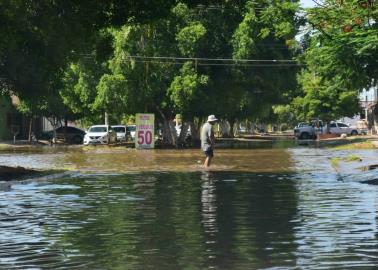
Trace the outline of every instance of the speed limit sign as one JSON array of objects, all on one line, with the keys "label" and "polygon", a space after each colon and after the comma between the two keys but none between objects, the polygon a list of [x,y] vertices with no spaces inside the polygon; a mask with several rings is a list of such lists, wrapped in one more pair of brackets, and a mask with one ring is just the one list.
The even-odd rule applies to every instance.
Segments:
[{"label": "speed limit sign", "polygon": [[154,148],[154,122],[155,118],[154,114],[143,114],[139,113],[137,114],[136,115],[136,130],[135,147],[139,149],[150,149]]}]

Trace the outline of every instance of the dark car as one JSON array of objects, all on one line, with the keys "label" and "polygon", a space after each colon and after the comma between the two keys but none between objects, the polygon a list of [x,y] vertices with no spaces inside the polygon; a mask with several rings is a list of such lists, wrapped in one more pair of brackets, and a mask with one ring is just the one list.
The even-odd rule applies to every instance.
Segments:
[{"label": "dark car", "polygon": [[[63,126],[56,129],[56,136],[58,140],[64,140],[71,143],[79,144],[83,143],[83,139],[85,135],[85,131],[75,127],[67,126],[68,127]],[[53,139],[53,130],[45,132],[42,134],[42,138],[47,139]]]}]

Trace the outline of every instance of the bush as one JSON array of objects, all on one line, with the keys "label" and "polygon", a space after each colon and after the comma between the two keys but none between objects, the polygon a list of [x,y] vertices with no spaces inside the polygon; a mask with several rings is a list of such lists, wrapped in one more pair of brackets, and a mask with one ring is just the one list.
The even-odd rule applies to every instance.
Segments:
[{"label": "bush", "polygon": [[283,133],[285,131],[288,130],[288,128],[289,128],[287,124],[281,124],[280,128]]}]

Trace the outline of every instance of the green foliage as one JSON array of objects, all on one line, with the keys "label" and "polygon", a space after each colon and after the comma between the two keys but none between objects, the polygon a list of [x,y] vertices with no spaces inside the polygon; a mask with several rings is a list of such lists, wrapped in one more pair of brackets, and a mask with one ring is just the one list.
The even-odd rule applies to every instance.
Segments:
[{"label": "green foliage", "polygon": [[359,111],[358,98],[358,92],[364,88],[376,85],[378,70],[377,60],[378,54],[377,46],[378,42],[377,15],[375,7],[367,5],[365,1],[339,1],[327,0],[324,5],[308,10],[308,21],[315,29],[310,40],[309,47],[304,55],[304,60],[308,67],[299,75],[299,81],[303,89],[303,94],[294,100],[294,107],[301,113],[301,118],[308,119],[319,116],[327,121],[346,116],[353,116]]},{"label": "green foliage", "polygon": [[[245,15],[242,21],[236,30],[232,41],[234,49],[234,58],[239,59],[243,59],[247,58],[254,53],[256,45],[254,39],[257,38],[258,34],[256,27],[258,20],[253,9],[250,9]],[[268,28],[263,28],[261,32],[261,37],[264,38],[268,36],[270,32]]]},{"label": "green foliage", "polygon": [[[88,59],[88,52],[93,53],[89,57],[95,57],[97,70],[104,69],[112,49],[110,39],[114,37],[105,29],[111,26],[119,26],[127,23],[152,22],[169,14],[171,7],[177,3],[173,0],[162,0],[140,1],[127,0],[95,1],[90,0],[72,1],[36,1],[6,0],[0,2],[0,93],[16,94],[28,104],[41,103],[48,107],[45,103],[61,92],[65,102],[74,112],[86,113],[92,110],[92,104],[95,98],[96,86],[104,71],[99,74],[88,65],[82,64]],[[191,5],[196,5],[198,1],[189,1]],[[40,102],[41,97],[45,97],[44,102]],[[62,77],[64,85],[60,85]],[[29,111],[22,108],[24,112]],[[57,104],[54,100],[53,104]]]},{"label": "green foliage", "polygon": [[208,82],[208,76],[204,75],[198,75],[196,72],[192,62],[186,62],[180,70],[180,75],[177,75],[173,80],[168,90],[168,94],[175,107],[177,111],[193,115],[196,113],[197,108],[201,106],[205,106],[206,96],[204,92],[204,88]]},{"label": "green foliage", "polygon": [[125,112],[124,105],[126,103],[124,99],[127,98],[126,92],[128,87],[126,79],[121,75],[114,75],[104,74],[101,78],[96,88],[97,92],[96,98],[93,104],[93,109],[112,113],[117,115],[121,115]]},{"label": "green foliage", "polygon": [[[216,113],[218,117],[233,120],[244,118],[267,119],[272,116],[272,105],[287,102],[287,97],[282,94],[296,88],[295,68],[281,65],[270,66],[258,61],[255,65],[245,65],[240,61],[217,61],[203,60],[211,58],[222,59],[292,59],[294,38],[299,26],[296,16],[299,1],[268,1],[264,0],[216,1],[211,6],[203,5],[197,6],[198,1],[149,1],[148,10],[145,1],[99,1],[90,5],[88,0],[75,3],[67,2],[57,3],[43,2],[31,1],[31,11],[21,1],[17,1],[0,11],[17,26],[16,32],[6,31],[12,36],[8,43],[0,40],[0,61],[5,61],[10,54],[5,48],[9,45],[16,56],[15,69],[26,67],[19,74],[14,73],[4,76],[15,83],[15,87],[26,99],[29,93],[34,97],[37,90],[50,96],[59,91],[65,106],[88,120],[99,121],[105,111],[115,120],[120,121],[129,115],[138,112],[154,112],[163,118],[170,120],[179,112],[185,120]],[[32,59],[16,52],[24,52],[27,47]],[[20,14],[25,15],[20,26],[16,25]],[[11,71],[9,63],[4,63],[5,70]],[[35,42],[37,46],[29,46],[28,42]],[[38,25],[34,21],[39,14]],[[46,14],[40,13],[43,9],[47,10]],[[18,42],[18,38],[28,43]],[[60,23],[64,29],[59,30]],[[27,32],[24,37],[23,28]]]},{"label": "green foliage", "polygon": [[310,120],[318,117],[327,122],[343,117],[351,117],[356,114],[359,110],[358,95],[358,91],[343,89],[343,85],[339,85],[338,82],[339,78],[337,77],[330,81],[326,81],[319,76],[314,73],[316,72],[305,71],[298,77],[304,91],[304,96],[296,98],[294,102],[294,107],[302,113],[300,120]]},{"label": "green foliage", "polygon": [[93,105],[96,99],[97,91],[96,87],[99,79],[100,74],[94,69],[98,66],[95,66],[91,60],[90,63],[80,62],[76,63],[72,63],[66,70],[63,77],[63,86],[60,91],[60,96],[62,97],[63,101],[74,113],[78,113],[86,117],[92,118],[93,113],[98,109]]},{"label": "green foliage", "polygon": [[[280,123],[293,124],[295,123],[297,119],[294,113],[292,106],[288,104],[289,105],[277,105],[273,106],[273,112],[277,117],[277,121]],[[281,129],[283,129],[282,126]]]},{"label": "green foliage", "polygon": [[[288,2],[284,1],[273,1],[269,4],[265,3],[265,1],[246,1],[245,7],[246,11],[241,22],[235,31],[232,42],[234,50],[234,57],[237,59],[244,58],[248,58],[252,55],[260,54],[260,49],[257,43],[269,40],[269,42],[285,45],[285,40],[292,40],[297,32],[297,29],[299,25],[295,14],[298,10],[299,6],[297,1]],[[261,8],[262,5],[265,8]]]},{"label": "green foliage", "polygon": [[206,33],[206,30],[204,26],[200,23],[194,23],[190,25],[185,27],[180,30],[176,37],[176,39],[178,42],[178,47],[183,56],[194,57],[199,47],[199,41],[203,38]]}]

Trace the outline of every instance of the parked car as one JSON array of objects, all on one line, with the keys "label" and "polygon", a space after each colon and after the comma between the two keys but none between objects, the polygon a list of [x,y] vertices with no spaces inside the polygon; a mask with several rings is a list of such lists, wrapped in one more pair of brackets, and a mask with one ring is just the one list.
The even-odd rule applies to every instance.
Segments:
[{"label": "parked car", "polygon": [[117,133],[108,125],[95,125],[90,127],[84,137],[84,145],[95,144],[106,144],[115,143],[117,140]]},{"label": "parked car", "polygon": [[130,138],[133,142],[135,139],[136,125],[127,125],[126,130],[126,134],[127,138]]},{"label": "parked car", "polygon": [[248,132],[247,131],[246,127],[239,127],[238,131],[240,134],[244,134]]},{"label": "parked car", "polygon": [[115,126],[111,126],[114,131],[116,132],[117,136],[117,141],[124,142],[122,141],[126,141],[127,136],[126,135],[126,126],[124,125],[113,125]]},{"label": "parked car", "polygon": [[[64,140],[68,142],[79,144],[83,143],[83,140],[85,135],[85,131],[81,129],[75,127],[67,126],[63,126],[55,129],[56,133],[56,138],[59,140]],[[51,130],[42,133],[41,138],[44,139],[52,140],[54,136],[54,132],[55,131]]]},{"label": "parked car", "polygon": [[[180,136],[182,127],[182,125],[177,125],[179,126],[175,126],[177,136]],[[191,129],[189,125],[188,127],[186,135],[185,133],[185,138],[191,137]]]},{"label": "parked car", "polygon": [[331,122],[329,125],[329,132],[332,134],[339,134],[337,135],[345,134],[354,136],[362,133],[362,130],[354,126],[352,126],[349,124],[344,123],[340,122]]},{"label": "parked car", "polygon": [[349,124],[338,122],[333,121],[328,124],[324,126],[321,121],[314,122],[309,123],[299,123],[294,129],[294,135],[299,139],[315,139],[318,134],[323,134],[327,133],[339,135],[344,134],[353,136],[367,133],[367,130],[359,128],[356,126],[352,126]]}]

